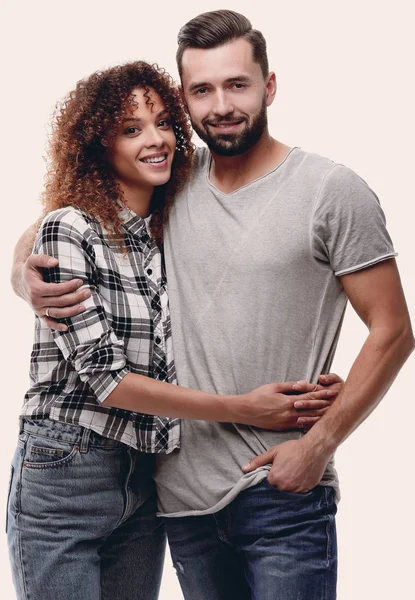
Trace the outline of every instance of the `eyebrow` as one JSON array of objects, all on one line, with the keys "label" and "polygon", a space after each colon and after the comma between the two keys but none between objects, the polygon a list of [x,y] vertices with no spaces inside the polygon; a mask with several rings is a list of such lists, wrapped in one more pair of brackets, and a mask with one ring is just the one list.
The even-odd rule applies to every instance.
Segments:
[{"label": "eyebrow", "polygon": [[[242,75],[233,76],[226,79],[225,79],[223,83],[228,84],[234,82],[238,82],[247,83],[251,82],[251,78],[249,76],[240,74]],[[208,87],[210,84],[207,82],[194,82],[196,83],[192,83],[189,87],[189,91],[193,91],[198,88],[204,87]]]},{"label": "eyebrow", "polygon": [[[139,123],[143,120],[141,118],[133,117],[126,117],[128,118],[124,118],[122,122],[125,123],[130,122]],[[167,109],[163,109],[163,110],[159,112],[156,116],[156,120],[157,119],[166,114],[166,115],[169,114]]]}]

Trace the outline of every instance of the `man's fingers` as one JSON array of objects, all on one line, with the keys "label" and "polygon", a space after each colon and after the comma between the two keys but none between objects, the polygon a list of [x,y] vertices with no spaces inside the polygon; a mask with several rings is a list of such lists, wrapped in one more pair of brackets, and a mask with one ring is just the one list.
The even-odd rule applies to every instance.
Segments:
[{"label": "man's fingers", "polygon": [[276,454],[276,450],[277,449],[273,448],[255,457],[247,464],[242,467],[242,470],[246,473],[254,470],[259,467],[272,463],[273,460]]},{"label": "man's fingers", "polygon": [[[64,296],[68,294],[75,293],[82,294],[89,290],[81,290],[77,292],[78,289],[83,285],[83,281],[80,279],[73,279],[67,282],[55,283],[44,283],[42,287],[42,296],[48,297]],[[72,304],[74,303],[72,300]]]},{"label": "man's fingers", "polygon": [[297,426],[305,431],[307,431],[322,417],[302,417],[297,420]]},{"label": "man's fingers", "polygon": [[[43,298],[45,305],[49,305],[51,307],[65,308],[77,306],[83,302],[86,298],[90,297],[91,293],[89,289],[83,289],[75,292],[70,293],[55,297],[56,296],[51,297],[47,296]],[[64,316],[73,316],[71,315],[61,315]],[[51,302],[48,304],[49,300]]]},{"label": "man's fingers", "polygon": [[[72,317],[85,311],[85,306],[77,304],[78,305],[71,306],[64,308],[49,307],[46,309],[50,318],[55,319],[60,319],[65,318]],[[45,311],[45,315],[47,319],[47,316]]]},{"label": "man's fingers", "polygon": [[323,374],[319,376],[319,382],[323,385],[332,385],[336,383],[343,383],[343,379],[338,375],[334,373],[330,373],[328,374]]},{"label": "man's fingers", "polygon": [[34,269],[43,268],[51,268],[57,265],[58,261],[57,259],[47,255],[40,255],[32,254],[27,259],[26,263],[29,267]]},{"label": "man's fingers", "polygon": [[[79,286],[83,284],[81,280],[71,280],[73,281],[56,284],[41,282],[31,288],[30,300],[33,307],[38,311],[43,308],[54,307],[65,307],[77,305],[81,303],[91,295],[90,290],[86,289],[78,290]],[[77,281],[81,283],[74,283]]]},{"label": "man's fingers", "polygon": [[49,329],[60,331],[62,332],[67,331],[68,327],[64,324],[56,321],[52,319],[45,316],[46,317],[42,317],[43,320]]}]

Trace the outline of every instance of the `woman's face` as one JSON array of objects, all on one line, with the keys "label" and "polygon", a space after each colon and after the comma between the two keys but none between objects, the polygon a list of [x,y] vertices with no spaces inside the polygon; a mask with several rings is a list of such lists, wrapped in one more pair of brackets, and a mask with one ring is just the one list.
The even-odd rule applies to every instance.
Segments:
[{"label": "woman's face", "polygon": [[126,113],[114,139],[108,148],[108,159],[120,182],[130,187],[136,187],[149,189],[166,183],[170,177],[172,163],[176,145],[176,140],[170,117],[160,97],[153,88],[149,88],[148,94],[142,88],[133,89],[134,102],[138,105]]}]

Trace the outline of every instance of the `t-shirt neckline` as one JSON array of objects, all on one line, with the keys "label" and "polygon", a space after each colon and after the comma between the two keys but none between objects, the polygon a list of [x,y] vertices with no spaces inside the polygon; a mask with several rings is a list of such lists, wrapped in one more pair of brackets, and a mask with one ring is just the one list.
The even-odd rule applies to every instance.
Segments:
[{"label": "t-shirt neckline", "polygon": [[211,152],[209,155],[209,159],[207,162],[207,167],[205,175],[208,185],[216,192],[220,194],[225,197],[230,197],[235,194],[271,175],[272,174],[285,164],[288,159],[295,150],[300,149],[300,146],[294,146],[287,154],[282,161],[269,171],[263,175],[255,179],[231,192],[227,193],[220,190],[212,183],[209,176],[211,167],[212,157]]}]

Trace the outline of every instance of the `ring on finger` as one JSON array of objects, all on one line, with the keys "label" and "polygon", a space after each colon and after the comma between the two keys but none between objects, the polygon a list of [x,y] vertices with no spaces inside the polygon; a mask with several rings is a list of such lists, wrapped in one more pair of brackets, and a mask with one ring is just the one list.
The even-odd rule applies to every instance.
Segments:
[{"label": "ring on finger", "polygon": [[50,316],[49,312],[50,308],[48,308],[50,307],[46,308],[45,315],[46,317],[50,318]]}]

